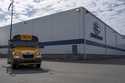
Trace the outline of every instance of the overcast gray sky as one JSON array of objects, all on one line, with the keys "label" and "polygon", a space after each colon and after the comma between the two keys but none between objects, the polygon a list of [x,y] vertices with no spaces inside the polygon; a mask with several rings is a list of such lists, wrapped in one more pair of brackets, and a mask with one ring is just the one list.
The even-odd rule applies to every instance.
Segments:
[{"label": "overcast gray sky", "polygon": [[[14,22],[18,22],[43,16],[59,12],[67,10],[81,6],[85,7],[86,8],[90,11],[94,13],[95,15],[101,19],[106,23],[112,27],[114,29],[120,33],[125,35],[125,0],[15,0],[14,6],[15,4],[14,11]],[[8,11],[8,7],[10,3],[10,0],[0,0],[0,25],[1,27],[9,24],[10,22],[10,11]],[[8,35],[5,33],[9,30],[5,29],[0,29],[0,39],[4,40]],[[3,42],[5,41],[0,41],[0,43]]]}]

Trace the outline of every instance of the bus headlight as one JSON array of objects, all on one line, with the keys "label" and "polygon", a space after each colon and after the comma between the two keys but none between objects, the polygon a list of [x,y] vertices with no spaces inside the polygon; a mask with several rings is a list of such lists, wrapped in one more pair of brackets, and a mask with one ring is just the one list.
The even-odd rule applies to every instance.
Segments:
[{"label": "bus headlight", "polygon": [[36,58],[41,58],[42,56],[41,55],[37,55]]},{"label": "bus headlight", "polygon": [[17,56],[22,54],[19,52],[12,52],[12,55],[17,55]]},{"label": "bus headlight", "polygon": [[36,54],[37,56],[41,55],[41,52],[37,52]]},{"label": "bus headlight", "polygon": [[17,53],[13,52],[12,51],[12,55],[15,55]]},{"label": "bus headlight", "polygon": [[36,54],[36,58],[41,58],[42,56],[41,57],[41,52],[37,52]]},{"label": "bus headlight", "polygon": [[14,56],[15,60],[16,59],[20,58],[20,56]]}]

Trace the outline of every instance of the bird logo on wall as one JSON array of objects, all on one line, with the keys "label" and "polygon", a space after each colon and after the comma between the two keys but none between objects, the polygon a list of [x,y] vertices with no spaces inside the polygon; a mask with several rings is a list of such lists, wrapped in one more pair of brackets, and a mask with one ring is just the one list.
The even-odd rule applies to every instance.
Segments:
[{"label": "bird logo on wall", "polygon": [[101,32],[101,27],[98,22],[94,22],[93,25],[93,31],[94,32],[90,33],[90,36],[94,38],[99,40],[103,40],[103,37],[99,36],[99,35]]},{"label": "bird logo on wall", "polygon": [[96,35],[99,35],[101,33],[101,29],[99,24],[96,22],[94,22],[93,26],[93,30]]}]

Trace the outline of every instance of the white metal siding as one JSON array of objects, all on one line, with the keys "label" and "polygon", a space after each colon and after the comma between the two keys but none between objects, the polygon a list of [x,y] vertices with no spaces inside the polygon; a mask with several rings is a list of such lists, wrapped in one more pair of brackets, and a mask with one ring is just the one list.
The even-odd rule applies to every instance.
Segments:
[{"label": "white metal siding", "polygon": [[[102,54],[113,55],[117,55],[119,54],[124,55],[125,53],[124,51],[117,50],[116,48],[120,48],[125,49],[125,39],[121,38],[123,37],[117,33],[112,29],[96,17],[90,13],[87,13],[85,9],[83,8],[78,8],[76,9],[75,9],[59,13],[47,16],[44,17],[31,20],[14,24],[13,31],[13,35],[18,34],[27,33],[35,35],[39,37],[40,38],[40,42],[55,41],[65,40],[80,39],[84,39],[101,44],[110,46],[115,48],[109,48],[108,46],[107,50],[104,46],[98,46],[78,44],[78,52],[82,54],[86,53],[89,54]],[[51,54],[63,54],[72,53],[72,45],[57,45],[53,46],[47,46],[43,49],[43,53]],[[100,30],[99,37],[100,35],[103,39],[101,40],[91,37],[90,33],[94,33],[93,28],[93,23],[96,22],[99,24]]]},{"label": "white metal siding", "polygon": [[[96,42],[101,44],[105,44],[105,33],[104,24],[99,21],[99,20],[94,17],[92,17],[94,16],[89,13],[85,15],[85,28],[86,32],[85,30],[86,34],[85,32],[86,38],[85,39]],[[96,46],[88,45],[86,45],[86,51],[89,55],[89,53],[92,54],[105,54],[105,48]],[[91,33],[94,33],[93,28],[95,27],[93,25],[95,22],[99,24],[100,30],[101,31],[99,35],[99,36],[103,38],[103,40],[101,40],[91,37]]]}]

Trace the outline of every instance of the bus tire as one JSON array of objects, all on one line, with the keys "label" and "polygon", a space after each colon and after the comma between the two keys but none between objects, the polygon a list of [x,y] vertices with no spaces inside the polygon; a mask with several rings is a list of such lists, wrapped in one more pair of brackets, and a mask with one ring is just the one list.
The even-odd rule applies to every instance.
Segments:
[{"label": "bus tire", "polygon": [[40,68],[41,64],[36,64],[36,68]]},{"label": "bus tire", "polygon": [[12,69],[16,69],[17,68],[17,64],[12,64],[11,67],[12,65]]}]

